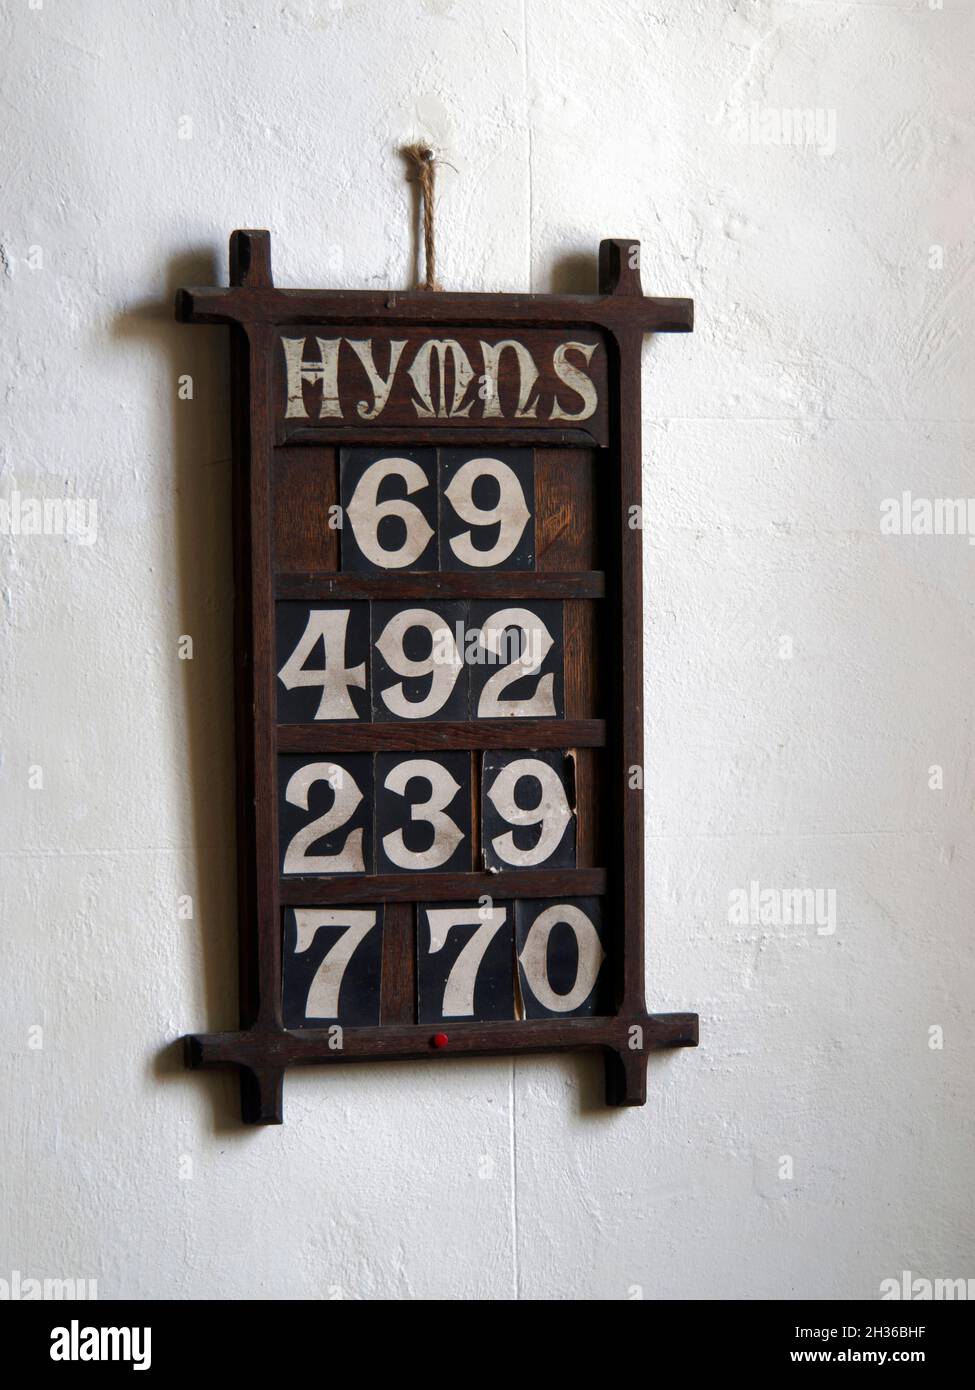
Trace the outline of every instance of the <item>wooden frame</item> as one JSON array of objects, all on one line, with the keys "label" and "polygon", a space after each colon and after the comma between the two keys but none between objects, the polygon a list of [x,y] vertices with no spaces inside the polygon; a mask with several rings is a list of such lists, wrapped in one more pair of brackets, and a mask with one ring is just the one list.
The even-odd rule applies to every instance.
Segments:
[{"label": "wooden frame", "polygon": [[[243,1120],[253,1123],[281,1123],[284,1070],[290,1066],[384,1059],[441,1060],[454,1056],[601,1048],[606,1058],[608,1104],[644,1104],[649,1051],[698,1044],[698,1019],[693,1013],[647,1014],[644,989],[644,828],[642,788],[631,786],[630,769],[643,766],[643,590],[641,530],[630,521],[630,508],[641,506],[641,351],[644,334],[692,329],[692,301],[644,297],[640,283],[638,242],[605,239],[600,246],[597,296],[280,290],[272,285],[269,233],[237,230],[230,242],[230,288],[182,289],[176,296],[179,321],[231,327],[233,404],[238,890],[241,1028],[235,1032],[193,1035],[185,1039],[188,1066],[235,1068],[241,1075]],[[272,473],[276,448],[323,442],[335,445],[505,444],[597,448],[611,503],[604,529],[607,564],[599,571],[398,573],[276,572],[273,556]],[[606,718],[520,719],[399,723],[276,724],[275,603],[284,600],[432,598],[583,599],[601,603],[613,661]],[[391,750],[605,749],[610,793],[601,810],[614,826],[605,867],[429,874],[341,875],[327,880],[281,877],[278,864],[277,755],[315,752],[337,753]],[[565,330],[592,335],[605,348],[606,411],[583,424],[528,418],[482,424],[475,419],[383,424],[274,418],[277,331],[284,326],[318,325],[400,332],[449,326],[452,332]],[[411,1022],[411,904],[490,895],[520,899],[600,896],[612,885],[612,1012],[601,1016],[450,1023],[449,1047],[433,1043],[430,1025]],[[341,1050],[334,1050],[326,1030],[289,1031],[282,1023],[282,909],[291,904],[383,902],[383,1020],[377,1027],[345,1028]]]}]

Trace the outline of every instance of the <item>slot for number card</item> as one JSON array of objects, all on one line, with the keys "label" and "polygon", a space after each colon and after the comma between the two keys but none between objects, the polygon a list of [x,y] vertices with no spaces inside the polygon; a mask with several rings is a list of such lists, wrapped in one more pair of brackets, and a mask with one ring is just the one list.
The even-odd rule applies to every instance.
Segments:
[{"label": "slot for number card", "polygon": [[279,833],[281,872],[286,875],[344,874],[371,873],[373,862],[373,758],[368,753],[337,756],[323,754],[313,758],[301,755],[281,755],[278,762]]},{"label": "slot for number card", "polygon": [[566,900],[519,900],[516,904],[516,938],[521,992],[525,1018],[574,1017],[598,1015],[610,1012],[605,944],[601,900],[596,897]]},{"label": "slot for number card", "polygon": [[483,898],[480,902],[419,904],[417,910],[417,1018],[419,1023],[514,1019],[514,973],[513,968],[514,904]]},{"label": "slot for number card", "polygon": [[282,724],[307,723],[330,720],[369,720],[370,714],[368,675],[370,660],[370,618],[368,602],[332,603],[278,602],[275,608],[277,662],[277,721]]},{"label": "slot for number card", "polygon": [[563,718],[564,703],[564,671],[563,608],[559,601],[515,601],[504,607],[495,602],[476,601],[470,604],[469,625],[476,637],[470,642],[475,657],[471,668],[471,705],[473,718]]},{"label": "slot for number card", "polygon": [[342,510],[341,555],[343,571],[393,573],[417,570],[437,570],[439,561],[436,451],[432,449],[391,449],[343,448],[340,454],[340,494]]},{"label": "slot for number card", "polygon": [[283,1021],[287,1028],[322,1027],[334,1022],[352,1026],[374,1026],[379,1025],[383,937],[383,906],[332,907],[286,908],[284,915],[282,968],[283,980]]},{"label": "slot for number card", "polygon": [[533,751],[503,752],[487,751],[482,755],[481,854],[485,869],[573,868],[576,863],[576,820],[571,793],[570,762],[564,753]]},{"label": "slot for number card", "polygon": [[458,752],[431,756],[377,755],[375,769],[376,807],[376,856],[378,873],[470,870],[472,866],[471,834],[472,824],[471,784],[471,759],[468,753]]},{"label": "slot for number card", "polygon": [[439,451],[439,481],[441,497],[440,559],[442,570],[533,570],[535,566],[534,469],[531,449],[498,450],[448,448]]}]

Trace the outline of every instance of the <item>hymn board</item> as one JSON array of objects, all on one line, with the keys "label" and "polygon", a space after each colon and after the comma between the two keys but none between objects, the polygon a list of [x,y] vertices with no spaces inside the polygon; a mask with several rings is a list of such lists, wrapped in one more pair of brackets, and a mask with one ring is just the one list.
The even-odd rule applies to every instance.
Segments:
[{"label": "hymn board", "polygon": [[269,233],[237,230],[230,240],[231,287],[179,291],[177,318],[232,328],[240,1031],[188,1037],[188,1065],[239,1070],[244,1121],[280,1124],[286,1067],[401,1058],[441,1065],[449,1057],[594,1049],[605,1054],[608,1104],[643,1104],[649,1051],[697,1044],[695,1014],[647,1014],[644,990],[643,641],[641,530],[641,349],[644,333],[691,330],[692,302],[642,295],[638,243],[602,241],[596,296],[278,290],[272,286]]}]

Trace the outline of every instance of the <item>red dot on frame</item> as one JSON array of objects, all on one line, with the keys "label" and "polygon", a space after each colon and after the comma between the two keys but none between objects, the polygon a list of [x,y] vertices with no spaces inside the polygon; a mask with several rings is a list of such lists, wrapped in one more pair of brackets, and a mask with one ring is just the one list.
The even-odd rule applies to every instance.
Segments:
[{"label": "red dot on frame", "polygon": [[432,1040],[433,1047],[440,1049],[444,1048],[448,1045],[449,1039],[447,1034],[440,1032],[433,1035]]}]

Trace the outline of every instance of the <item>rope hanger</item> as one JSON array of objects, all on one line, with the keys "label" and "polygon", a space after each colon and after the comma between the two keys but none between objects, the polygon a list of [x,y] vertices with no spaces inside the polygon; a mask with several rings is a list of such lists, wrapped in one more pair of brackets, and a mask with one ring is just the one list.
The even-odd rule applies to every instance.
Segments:
[{"label": "rope hanger", "polygon": [[440,289],[436,276],[436,246],[434,202],[437,157],[431,146],[421,143],[415,143],[403,148],[403,155],[415,165],[421,194],[421,213],[423,229],[425,276],[424,282],[416,287],[432,292]]}]

